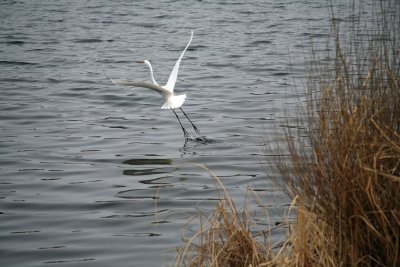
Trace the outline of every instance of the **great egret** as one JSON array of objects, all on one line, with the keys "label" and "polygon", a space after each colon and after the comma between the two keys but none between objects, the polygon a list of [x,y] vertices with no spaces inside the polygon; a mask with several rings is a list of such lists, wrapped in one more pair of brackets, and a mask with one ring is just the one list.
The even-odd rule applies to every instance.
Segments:
[{"label": "great egret", "polygon": [[183,132],[186,139],[190,136],[189,134],[183,126],[179,118],[174,109],[179,108],[191,124],[193,128],[200,137],[204,141],[203,136],[202,138],[199,130],[190,119],[181,107],[186,99],[186,94],[175,95],[174,90],[181,60],[190,44],[192,40],[193,36],[193,31],[191,31],[191,36],[189,41],[182,53],[176,62],[166,85],[160,86],[154,79],[152,66],[148,60],[144,60],[136,61],[138,63],[143,63],[147,65],[150,71],[150,76],[151,82],[145,81],[138,81],[120,80],[110,79],[115,84],[125,86],[138,87],[142,87],[154,90],[161,94],[164,97],[165,101],[161,108],[164,109],[171,109],[174,113],[178,120]]}]

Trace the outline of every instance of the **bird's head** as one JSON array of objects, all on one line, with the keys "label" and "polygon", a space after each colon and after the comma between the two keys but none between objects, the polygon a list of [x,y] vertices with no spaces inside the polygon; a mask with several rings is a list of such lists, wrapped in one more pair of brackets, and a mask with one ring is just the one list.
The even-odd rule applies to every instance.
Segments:
[{"label": "bird's head", "polygon": [[134,62],[139,63],[141,63],[142,64],[150,61],[146,60],[137,60]]}]

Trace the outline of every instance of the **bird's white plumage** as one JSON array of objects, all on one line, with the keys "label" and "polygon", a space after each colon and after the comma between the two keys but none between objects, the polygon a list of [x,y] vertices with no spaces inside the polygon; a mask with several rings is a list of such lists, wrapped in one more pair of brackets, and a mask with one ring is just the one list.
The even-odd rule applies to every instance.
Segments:
[{"label": "bird's white plumage", "polygon": [[191,36],[189,41],[187,45],[180,56],[176,62],[172,71],[170,75],[167,84],[163,87],[170,91],[173,92],[176,82],[181,60],[183,58],[184,54],[189,46],[192,40],[193,36],[193,31],[191,31]]},{"label": "bird's white plumage", "polygon": [[144,81],[137,81],[123,80],[111,79],[112,83],[119,85],[133,87],[142,87],[154,90],[161,94],[161,95],[165,97],[171,95],[172,95],[172,93],[161,86],[155,83]]},{"label": "bird's white plumage", "polygon": [[185,48],[176,62],[172,71],[169,77],[167,84],[163,86],[158,85],[154,78],[153,74],[153,70],[149,61],[147,60],[139,61],[137,62],[144,63],[149,67],[150,73],[151,82],[143,81],[136,81],[122,80],[110,79],[115,84],[125,86],[138,87],[142,87],[154,90],[161,94],[164,98],[165,102],[162,107],[162,109],[173,109],[178,108],[183,105],[186,98],[186,94],[178,95],[174,95],[174,89],[177,79],[180,63],[193,38],[193,31],[191,31],[191,36],[189,41]]},{"label": "bird's white plumage", "polygon": [[171,96],[166,98],[166,102],[163,104],[162,109],[173,109],[178,108],[182,106],[186,98],[186,94],[181,94],[183,95],[171,95]]}]

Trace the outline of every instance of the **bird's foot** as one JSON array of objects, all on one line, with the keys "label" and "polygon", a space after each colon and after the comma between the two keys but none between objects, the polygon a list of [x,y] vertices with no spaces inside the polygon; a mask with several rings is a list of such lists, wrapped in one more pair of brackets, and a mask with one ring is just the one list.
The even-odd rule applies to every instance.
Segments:
[{"label": "bird's foot", "polygon": [[185,139],[190,139],[191,138],[190,135],[186,130],[186,129],[183,128],[183,131]]},{"label": "bird's foot", "polygon": [[199,129],[195,126],[193,127],[196,133],[201,137],[201,134]]}]

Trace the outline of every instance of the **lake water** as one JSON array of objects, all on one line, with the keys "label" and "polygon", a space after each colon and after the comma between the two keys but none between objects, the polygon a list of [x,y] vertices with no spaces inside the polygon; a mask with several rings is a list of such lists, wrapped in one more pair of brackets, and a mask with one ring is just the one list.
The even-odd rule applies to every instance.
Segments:
[{"label": "lake water", "polygon": [[[172,262],[176,248],[182,245],[182,229],[192,215],[211,210],[221,196],[208,172],[192,164],[206,164],[224,183],[236,201],[241,202],[248,187],[256,189],[261,200],[269,206],[271,224],[281,220],[290,202],[268,177],[266,165],[274,163],[264,157],[264,140],[282,140],[281,126],[295,118],[301,100],[307,68],[310,38],[323,44],[330,31],[326,1],[313,0],[305,1],[178,1],[22,1],[5,0],[0,2],[0,221],[0,257],[2,266],[167,266]],[[157,82],[165,84],[174,64],[189,39],[190,30],[194,30],[194,38],[181,63],[175,92],[188,94],[183,108],[210,142],[185,142],[179,125],[172,111],[160,110],[163,101],[157,93],[146,89],[121,87],[111,83],[110,78],[145,80],[150,76],[146,67],[133,61],[147,58],[152,62]],[[193,130],[179,111],[182,122],[193,135]],[[284,231],[274,237],[278,240]]]}]

